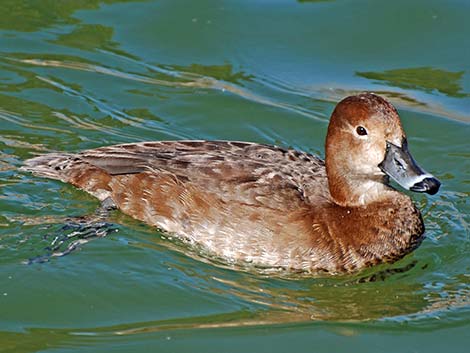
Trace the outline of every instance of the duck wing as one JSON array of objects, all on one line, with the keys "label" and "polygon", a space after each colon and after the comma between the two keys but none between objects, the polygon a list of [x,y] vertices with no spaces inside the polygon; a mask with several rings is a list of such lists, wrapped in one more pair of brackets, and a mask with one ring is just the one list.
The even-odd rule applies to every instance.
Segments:
[{"label": "duck wing", "polygon": [[125,144],[99,148],[82,152],[76,155],[82,160],[103,170],[111,176],[147,173],[173,175],[180,182],[199,186],[208,192],[215,192],[225,201],[232,201],[236,199],[252,203],[258,203],[271,207],[285,207],[287,201],[292,202],[296,200],[304,202],[309,198],[324,191],[326,180],[324,162],[317,157],[310,154],[268,145],[244,142],[222,141],[162,141]]},{"label": "duck wing", "polygon": [[267,145],[245,142],[221,141],[162,141],[158,142],[144,142],[116,145],[87,150],[75,154],[55,153],[37,157],[26,161],[23,169],[39,175],[68,182],[92,194],[102,200],[110,196],[109,191],[116,192],[115,188],[122,188],[121,195],[131,186],[127,184],[135,181],[131,175],[149,178],[162,177],[174,179],[179,185],[190,186],[208,194],[214,194],[224,202],[237,202],[279,209],[285,209],[314,201],[317,197],[326,197],[327,185],[324,162],[316,156],[304,152]]}]

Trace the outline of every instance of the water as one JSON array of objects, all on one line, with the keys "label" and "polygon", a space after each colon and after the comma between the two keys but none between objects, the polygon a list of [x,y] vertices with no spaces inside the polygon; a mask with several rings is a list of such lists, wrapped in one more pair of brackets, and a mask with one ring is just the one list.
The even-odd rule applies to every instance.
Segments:
[{"label": "water", "polygon": [[[470,55],[469,1],[207,1],[106,1],[44,2],[3,0],[0,4],[0,343],[1,352],[146,352],[151,348],[169,352],[310,351],[411,352],[467,352],[469,343],[470,307],[469,213],[470,171]],[[444,183],[439,195],[411,195],[423,211],[428,237],[417,251],[394,265],[375,268],[353,276],[291,279],[235,270],[199,259],[198,254],[151,228],[114,211],[99,228],[96,199],[67,185],[17,171],[23,160],[35,154],[53,151],[74,151],[122,142],[189,138],[245,140],[289,146],[322,155],[327,122],[336,101],[349,93],[370,89],[389,97],[398,106],[415,159]],[[65,257],[51,257],[50,247],[75,230],[64,226],[82,216],[96,220],[88,231],[98,230],[108,235],[81,245]],[[73,238],[63,243],[61,251],[73,242]]]}]

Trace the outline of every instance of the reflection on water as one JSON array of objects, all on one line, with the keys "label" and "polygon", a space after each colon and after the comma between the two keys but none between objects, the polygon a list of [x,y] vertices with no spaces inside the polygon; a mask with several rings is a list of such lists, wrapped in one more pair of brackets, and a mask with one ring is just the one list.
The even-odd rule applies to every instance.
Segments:
[{"label": "reflection on water", "polygon": [[61,45],[69,46],[73,48],[78,48],[84,50],[95,50],[99,48],[110,50],[118,46],[118,43],[112,41],[113,33],[113,29],[102,25],[80,25],[71,32],[66,34],[62,34],[57,37],[58,38],[50,42]]},{"label": "reflection on water", "polygon": [[443,94],[454,97],[462,97],[469,96],[467,92],[462,92],[462,86],[461,81],[465,72],[463,71],[454,72],[430,67],[422,67],[418,68],[397,69],[380,72],[356,72],[357,75],[375,81],[381,81],[387,85],[399,87],[407,89],[412,89],[423,90],[430,93],[437,91]]},{"label": "reflection on water", "polygon": [[[280,102],[259,94],[235,84],[241,81],[249,81],[253,77],[240,72],[233,72],[231,65],[216,65],[206,66],[193,64],[186,68],[179,66],[174,66],[172,70],[167,64],[161,68],[156,66],[144,65],[147,72],[145,75],[125,72],[89,63],[64,60],[58,57],[54,60],[46,59],[15,59],[12,55],[5,60],[13,60],[23,64],[43,67],[60,68],[91,72],[133,81],[164,87],[186,88],[197,89],[211,89],[224,92],[228,92],[254,102],[287,110],[303,115],[316,120],[320,119],[316,113],[302,107],[293,105],[285,102]],[[51,83],[53,86],[70,91],[72,87],[68,88],[66,86],[56,84],[53,80],[38,76],[34,76],[34,81],[42,81]],[[177,138],[184,138],[181,136],[174,136]],[[150,77],[156,75],[160,78]],[[122,58],[127,61],[129,58]]]},{"label": "reflection on water", "polygon": [[434,101],[427,101],[423,100],[417,94],[413,94],[411,91],[403,92],[399,92],[388,89],[383,89],[388,86],[381,85],[380,87],[371,87],[366,89],[362,88],[349,89],[339,88],[315,88],[315,91],[325,99],[332,102],[336,102],[347,96],[361,93],[365,91],[370,91],[388,98],[395,106],[399,108],[405,107],[419,112],[428,113],[432,115],[437,115],[455,120],[467,122],[469,118],[468,114],[450,110],[446,107],[439,103]]},{"label": "reflection on water", "polygon": [[186,67],[177,65],[172,67],[172,71],[183,72],[196,74],[202,77],[212,77],[218,80],[235,83],[238,84],[243,85],[244,81],[249,81],[255,76],[244,73],[243,71],[238,72],[234,72],[233,66],[229,64],[219,65],[208,65],[192,64]]},{"label": "reflection on water", "polygon": [[122,2],[137,1],[139,0],[89,0],[67,1],[48,1],[47,4],[41,2],[24,0],[2,0],[2,16],[0,16],[0,28],[14,31],[33,32],[45,27],[49,27],[57,24],[64,25],[70,25],[77,24],[79,21],[71,15],[78,10],[87,10],[98,9],[101,4],[109,4]]}]

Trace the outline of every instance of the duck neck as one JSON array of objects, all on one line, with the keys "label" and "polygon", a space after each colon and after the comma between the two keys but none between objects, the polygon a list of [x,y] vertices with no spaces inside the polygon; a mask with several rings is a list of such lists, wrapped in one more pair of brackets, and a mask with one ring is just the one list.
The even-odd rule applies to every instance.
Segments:
[{"label": "duck neck", "polygon": [[391,192],[393,192],[393,189],[387,185],[386,176],[381,175],[374,178],[367,177],[367,179],[360,175],[355,175],[350,172],[342,172],[336,168],[337,165],[327,160],[326,164],[326,168],[328,180],[328,185],[331,197],[334,202],[341,206],[353,207],[356,206],[363,206],[382,199]]}]

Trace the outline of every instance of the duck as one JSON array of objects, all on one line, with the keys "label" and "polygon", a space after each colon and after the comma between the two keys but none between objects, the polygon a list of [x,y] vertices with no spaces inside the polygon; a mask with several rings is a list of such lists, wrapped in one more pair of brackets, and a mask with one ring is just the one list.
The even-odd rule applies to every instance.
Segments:
[{"label": "duck", "polygon": [[336,105],[329,122],[326,136],[324,160],[313,154],[283,147],[251,142],[194,140],[136,142],[96,148],[74,153],[49,153],[26,160],[22,169],[36,175],[69,183],[128,215],[203,249],[204,253],[230,264],[239,264],[266,269],[276,269],[291,272],[341,274],[354,272],[382,263],[393,263],[416,249],[423,242],[425,229],[421,213],[410,197],[390,185],[390,178],[406,190],[435,194],[441,185],[438,179],[420,167],[410,153],[405,133],[396,108],[384,98],[370,92],[345,97]]}]

